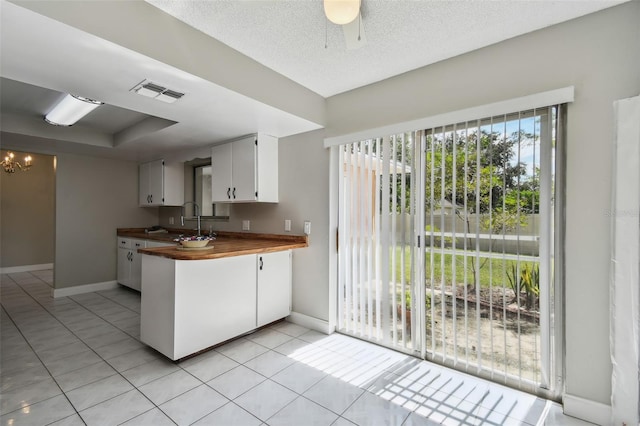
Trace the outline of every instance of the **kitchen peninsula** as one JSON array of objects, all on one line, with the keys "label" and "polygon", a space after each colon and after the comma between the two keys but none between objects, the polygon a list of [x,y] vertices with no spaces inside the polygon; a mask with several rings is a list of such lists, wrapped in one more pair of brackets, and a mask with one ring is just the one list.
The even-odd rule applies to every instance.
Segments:
[{"label": "kitchen peninsula", "polygon": [[[142,256],[141,293],[141,340],[171,359],[178,360],[288,316],[291,311],[291,273],[292,249],[308,247],[307,236],[236,233],[219,232],[216,240],[210,242],[205,250],[186,250],[174,245],[162,247],[137,249]],[[118,237],[164,239],[169,244],[174,244],[168,234],[144,234],[144,230],[118,229]]]}]

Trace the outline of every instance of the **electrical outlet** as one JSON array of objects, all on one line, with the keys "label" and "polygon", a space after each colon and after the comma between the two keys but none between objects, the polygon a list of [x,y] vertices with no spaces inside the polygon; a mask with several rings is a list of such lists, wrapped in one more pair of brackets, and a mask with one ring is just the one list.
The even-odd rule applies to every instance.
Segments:
[{"label": "electrical outlet", "polygon": [[291,220],[285,220],[284,225],[284,231],[286,232],[290,232],[291,230]]},{"label": "electrical outlet", "polygon": [[248,220],[243,220],[242,223],[242,230],[245,231],[249,231],[250,229],[250,221]]},{"label": "electrical outlet", "polygon": [[309,221],[305,221],[304,224],[304,234],[309,235],[310,235],[311,229],[311,222]]},{"label": "electrical outlet", "polygon": [[174,225],[174,217],[169,217],[169,223],[170,225]]}]

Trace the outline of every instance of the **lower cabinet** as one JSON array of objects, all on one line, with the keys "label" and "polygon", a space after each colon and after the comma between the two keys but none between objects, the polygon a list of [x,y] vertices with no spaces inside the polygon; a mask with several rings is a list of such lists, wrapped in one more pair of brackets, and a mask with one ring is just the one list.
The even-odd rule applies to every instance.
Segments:
[{"label": "lower cabinet", "polygon": [[142,255],[141,341],[173,360],[180,359],[253,330],[263,325],[290,315],[291,293],[291,250],[263,255],[246,255],[207,260],[175,260],[157,256]]},{"label": "lower cabinet", "polygon": [[291,310],[291,251],[282,251],[265,254],[257,255],[257,328],[290,315]]},{"label": "lower cabinet", "polygon": [[133,289],[140,291],[141,287],[141,255],[136,251],[140,248],[146,248],[145,240],[125,238],[118,238],[117,274],[117,282]]},{"label": "lower cabinet", "polygon": [[172,243],[138,239],[118,237],[117,273],[117,282],[138,291],[141,291],[141,263],[142,255],[138,253],[138,249],[145,248],[158,247],[172,245]]}]

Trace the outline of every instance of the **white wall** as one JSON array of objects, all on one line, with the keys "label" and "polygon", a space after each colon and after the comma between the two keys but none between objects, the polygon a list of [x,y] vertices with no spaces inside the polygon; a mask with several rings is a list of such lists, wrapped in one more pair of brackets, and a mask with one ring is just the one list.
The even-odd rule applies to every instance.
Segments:
[{"label": "white wall", "polygon": [[609,358],[609,330],[608,289],[610,224],[606,212],[610,207],[611,170],[613,125],[613,100],[640,94],[640,2],[635,1],[504,42],[328,99],[327,106],[328,123],[327,134],[333,136],[476,106],[567,86],[575,85],[575,101],[568,108],[566,239],[566,392],[574,396],[609,405],[611,388],[611,364]]},{"label": "white wall", "polygon": [[80,285],[112,281],[116,280],[117,260],[117,243],[116,228],[145,227],[158,224],[158,208],[138,208],[138,166],[136,162],[125,161],[69,154],[57,154],[56,195],[54,285],[56,289]]}]

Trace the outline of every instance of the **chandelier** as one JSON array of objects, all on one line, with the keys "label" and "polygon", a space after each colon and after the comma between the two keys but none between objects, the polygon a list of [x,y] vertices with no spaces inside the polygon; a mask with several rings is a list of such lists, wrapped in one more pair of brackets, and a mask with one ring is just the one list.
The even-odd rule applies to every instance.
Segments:
[{"label": "chandelier", "polygon": [[23,164],[15,160],[15,156],[13,152],[8,151],[6,156],[4,158],[0,163],[6,173],[14,173],[18,169],[22,171],[27,171],[31,168],[32,157],[28,154],[25,156]]}]

